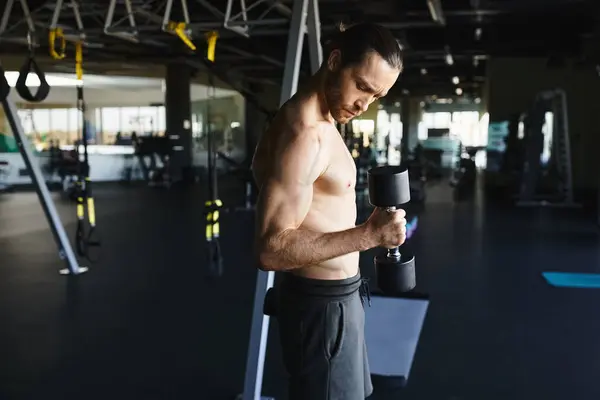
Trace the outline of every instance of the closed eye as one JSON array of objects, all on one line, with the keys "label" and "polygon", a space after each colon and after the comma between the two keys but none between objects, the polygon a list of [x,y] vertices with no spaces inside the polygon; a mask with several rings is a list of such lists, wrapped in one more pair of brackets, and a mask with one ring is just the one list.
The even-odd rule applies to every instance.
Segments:
[{"label": "closed eye", "polygon": [[376,93],[377,91],[369,86],[366,85],[366,84],[359,82],[357,82],[356,86],[358,90],[373,95],[374,99],[378,99],[378,98],[382,97],[380,93]]},{"label": "closed eye", "polygon": [[370,93],[374,92],[373,91],[371,88],[363,84],[359,83],[357,83],[357,88],[358,90]]}]

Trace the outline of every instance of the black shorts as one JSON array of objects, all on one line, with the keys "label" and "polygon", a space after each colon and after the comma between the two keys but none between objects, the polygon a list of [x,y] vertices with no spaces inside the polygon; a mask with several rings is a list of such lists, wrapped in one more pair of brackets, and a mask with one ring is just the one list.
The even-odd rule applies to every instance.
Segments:
[{"label": "black shorts", "polygon": [[360,275],[345,280],[317,280],[302,278],[286,273],[277,289],[277,317],[284,362],[290,377],[289,386],[289,400],[363,400],[373,392],[364,335],[364,326],[365,316],[363,307],[365,288]]}]

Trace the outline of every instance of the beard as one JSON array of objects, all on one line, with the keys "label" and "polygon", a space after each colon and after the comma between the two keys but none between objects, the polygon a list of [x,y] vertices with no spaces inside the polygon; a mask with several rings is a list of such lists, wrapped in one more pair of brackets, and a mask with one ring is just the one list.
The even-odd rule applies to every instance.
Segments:
[{"label": "beard", "polygon": [[324,95],[329,111],[336,122],[343,124],[347,123],[351,119],[346,114],[342,104],[341,77],[341,72],[330,72],[325,79],[325,91]]}]

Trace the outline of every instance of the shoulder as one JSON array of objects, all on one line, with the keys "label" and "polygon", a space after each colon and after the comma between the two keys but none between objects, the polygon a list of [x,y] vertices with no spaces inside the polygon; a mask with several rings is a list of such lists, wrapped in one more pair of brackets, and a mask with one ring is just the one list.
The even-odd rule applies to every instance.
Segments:
[{"label": "shoulder", "polygon": [[300,138],[307,140],[317,141],[324,144],[331,135],[332,131],[336,131],[335,127],[329,122],[324,120],[322,116],[317,113],[314,106],[309,102],[299,100],[287,102],[281,109],[279,119],[281,124],[280,128],[294,138]]}]

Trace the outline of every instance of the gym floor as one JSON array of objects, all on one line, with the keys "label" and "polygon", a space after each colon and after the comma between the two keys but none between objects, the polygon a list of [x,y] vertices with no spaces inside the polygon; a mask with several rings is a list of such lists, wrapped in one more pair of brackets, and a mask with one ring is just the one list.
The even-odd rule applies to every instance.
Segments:
[{"label": "gym floor", "polygon": [[[225,277],[207,282],[204,246],[203,197],[200,188],[168,190],[114,185],[96,188],[99,227],[103,241],[102,260],[84,275],[67,279],[56,272],[64,266],[57,258],[55,245],[34,192],[0,194],[0,399],[232,399],[242,388],[255,277],[251,255],[252,212],[226,213],[222,218],[222,244],[225,260]],[[419,291],[429,293],[431,301],[408,385],[399,398],[427,400],[600,399],[600,321],[596,307],[600,302],[600,290],[561,290],[547,285],[540,276],[541,271],[600,271],[599,233],[591,218],[564,211],[500,208],[485,205],[480,196],[455,204],[446,184],[431,188],[413,243],[417,257]],[[274,323],[271,330],[263,393],[285,399],[285,375],[280,361]],[[74,205],[55,198],[69,234],[74,232]],[[231,183],[221,195],[227,205],[242,197],[243,188]],[[360,259],[364,275],[372,274],[372,252]],[[392,398],[380,392],[376,399]]]}]

